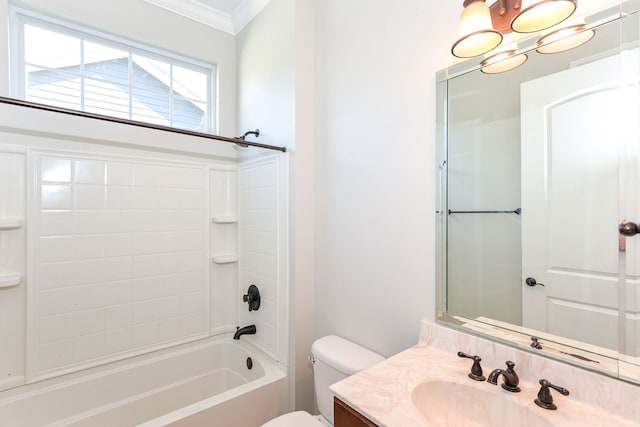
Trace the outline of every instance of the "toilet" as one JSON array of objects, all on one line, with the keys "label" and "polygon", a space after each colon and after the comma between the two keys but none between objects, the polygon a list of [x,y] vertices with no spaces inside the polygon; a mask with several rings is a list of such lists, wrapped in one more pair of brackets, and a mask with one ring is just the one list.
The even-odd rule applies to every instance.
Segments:
[{"label": "toilet", "polygon": [[315,416],[303,411],[291,412],[278,417],[266,423],[261,427],[333,427],[333,395],[329,388],[333,384],[370,366],[384,360],[382,356],[358,345],[335,335],[328,335],[317,340],[313,343],[310,358],[313,363],[315,391],[317,403],[321,416]]}]

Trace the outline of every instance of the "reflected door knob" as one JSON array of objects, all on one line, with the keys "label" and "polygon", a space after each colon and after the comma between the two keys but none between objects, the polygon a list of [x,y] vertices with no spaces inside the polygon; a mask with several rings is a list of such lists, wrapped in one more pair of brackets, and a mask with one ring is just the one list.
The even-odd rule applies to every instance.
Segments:
[{"label": "reflected door knob", "polygon": [[632,222],[628,222],[625,220],[620,223],[618,229],[620,234],[624,236],[633,236],[639,233],[640,233],[640,226],[637,224]]},{"label": "reflected door knob", "polygon": [[535,278],[530,277],[525,280],[526,285],[530,287],[541,286],[543,286],[544,288],[545,285],[541,283],[538,283]]}]

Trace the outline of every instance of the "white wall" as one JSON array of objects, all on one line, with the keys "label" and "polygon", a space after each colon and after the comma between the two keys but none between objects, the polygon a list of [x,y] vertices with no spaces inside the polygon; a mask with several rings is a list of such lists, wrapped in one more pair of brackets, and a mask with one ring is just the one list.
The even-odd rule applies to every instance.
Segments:
[{"label": "white wall", "polygon": [[420,318],[434,318],[434,211],[435,71],[450,64],[449,46],[455,38],[461,5],[447,2],[434,7],[421,0],[405,0],[399,4],[378,0],[273,0],[238,37],[239,130],[261,128],[261,142],[287,146],[291,152],[292,194],[291,280],[293,356],[295,408],[313,410],[312,369],[306,358],[314,339],[329,333],[339,334],[388,356],[417,342]]},{"label": "white wall", "polygon": [[54,2],[46,0],[22,0],[18,2],[7,0],[0,0],[0,58],[7,59],[0,62],[0,95],[10,96],[9,86],[8,53],[6,39],[8,32],[6,25],[7,10],[10,3],[75,22],[123,37],[188,56],[206,62],[218,65],[219,89],[218,134],[235,137],[236,127],[236,73],[235,40],[233,36],[151,5],[140,0],[110,0],[106,2],[70,0],[59,0]]},{"label": "white wall", "polygon": [[295,66],[296,103],[295,114],[296,129],[292,168],[292,222],[294,226],[291,238],[293,287],[292,298],[292,351],[294,355],[294,387],[295,393],[292,397],[296,408],[310,411],[315,408],[312,365],[308,358],[312,344],[315,339],[315,307],[314,290],[316,241],[315,214],[317,208],[315,204],[317,161],[315,150],[318,140],[317,129],[315,85],[317,62],[315,29],[316,25],[316,0],[296,0],[294,14],[295,53],[296,57]]},{"label": "white wall", "polygon": [[9,38],[8,40],[9,33],[4,23],[7,23],[9,18],[8,1],[6,0],[0,0],[0,28],[3,28],[0,32],[0,62],[6,65],[0,69],[0,95],[5,96],[9,95],[10,92],[8,66],[9,68]]},{"label": "white wall", "polygon": [[313,410],[313,373],[307,357],[314,338],[313,261],[315,231],[313,225],[314,205],[313,108],[313,61],[314,55],[313,44],[314,0],[271,0],[267,7],[237,36],[238,66],[239,132],[259,128],[261,133],[259,142],[287,147],[290,154],[290,213],[290,294],[290,372],[294,373],[290,379],[291,399],[290,406],[299,409]]},{"label": "white wall", "polygon": [[435,155],[435,72],[451,64],[450,45],[456,38],[458,17],[462,7],[458,2],[429,2],[422,0],[387,1],[383,0],[326,0],[319,3],[316,35],[324,46],[315,59],[324,66],[316,81],[323,85],[319,116],[323,120],[317,133],[321,138],[316,147],[322,166],[316,209],[317,254],[315,268],[316,335],[338,334],[388,356],[417,343],[420,318],[434,319],[435,295],[434,169]]},{"label": "white wall", "polygon": [[294,6],[292,0],[272,0],[260,14],[237,35],[238,111],[238,127],[241,132],[260,128],[259,142],[281,146],[291,146],[294,140],[294,68],[293,35],[293,14]]}]

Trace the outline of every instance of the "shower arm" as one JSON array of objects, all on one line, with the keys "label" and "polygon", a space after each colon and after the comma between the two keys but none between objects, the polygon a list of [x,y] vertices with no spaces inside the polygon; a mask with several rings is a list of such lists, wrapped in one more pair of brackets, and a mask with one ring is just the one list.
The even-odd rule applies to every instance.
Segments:
[{"label": "shower arm", "polygon": [[[254,135],[255,137],[259,137],[260,133],[259,129],[254,130],[256,131],[249,131],[245,132],[242,136],[237,137],[234,139],[245,141],[246,137],[249,135]],[[240,143],[241,142],[236,142],[237,145],[245,148],[249,146],[249,144],[244,142]]]},{"label": "shower arm", "polygon": [[245,132],[242,136],[237,137],[234,139],[239,139],[244,141],[247,136],[250,135],[255,135],[253,136],[258,137],[260,136],[260,132],[259,129],[254,130],[256,131],[249,131]]}]

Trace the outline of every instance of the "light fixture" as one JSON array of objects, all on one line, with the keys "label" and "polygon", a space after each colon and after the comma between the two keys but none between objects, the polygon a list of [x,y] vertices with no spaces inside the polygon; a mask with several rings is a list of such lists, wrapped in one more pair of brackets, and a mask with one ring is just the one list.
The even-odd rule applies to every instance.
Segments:
[{"label": "light fixture", "polygon": [[[511,33],[530,33],[540,31],[554,26],[570,17],[575,11],[577,7],[577,0],[496,0],[489,7],[484,0],[463,0],[464,8],[460,18],[459,38],[452,47],[451,51],[454,56],[462,58],[467,58],[486,54],[499,46],[507,35]],[[548,46],[549,40],[539,43],[540,47],[543,43]]]},{"label": "light fixture", "polygon": [[587,42],[593,38],[595,34],[595,30],[591,29],[585,31],[584,24],[578,24],[560,28],[542,36],[537,42],[537,52],[544,54],[548,54],[557,53],[572,49],[581,45]]},{"label": "light fixture", "polygon": [[513,70],[527,61],[528,57],[525,53],[515,55],[517,50],[513,49],[514,50],[506,50],[490,56],[484,59],[481,63],[481,71],[486,74],[495,74]]},{"label": "light fixture", "polygon": [[513,31],[521,33],[530,33],[535,32],[549,28],[563,21],[573,14],[577,7],[577,0],[522,0],[519,13],[511,20],[511,27]]},{"label": "light fixture", "polygon": [[452,54],[457,57],[466,58],[477,56],[488,52],[497,47],[502,41],[503,37],[501,33],[493,29],[490,8],[486,5],[485,0],[465,0],[463,4],[464,8],[460,18],[460,29],[459,33],[460,37],[455,43],[452,48]]}]

